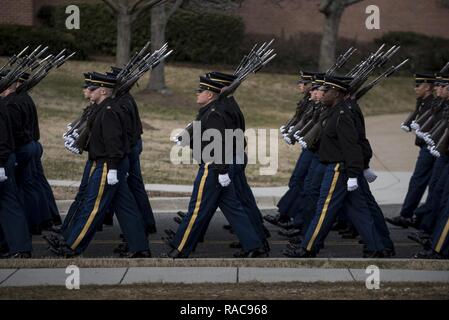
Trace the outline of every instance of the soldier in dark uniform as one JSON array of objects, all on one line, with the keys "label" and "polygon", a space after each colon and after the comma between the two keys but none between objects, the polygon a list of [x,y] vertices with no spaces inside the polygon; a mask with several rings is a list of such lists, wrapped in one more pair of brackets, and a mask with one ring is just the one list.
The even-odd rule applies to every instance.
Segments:
[{"label": "soldier in dark uniform", "polygon": [[[130,122],[130,126],[128,134],[131,147],[129,157],[130,166],[129,171],[129,176],[127,181],[130,189],[134,196],[144,221],[146,229],[148,233],[156,233],[156,223],[147,192],[146,192],[141,170],[140,159],[143,148],[142,136],[143,132],[142,124],[137,104],[133,96],[129,92],[117,98],[116,104],[122,107],[124,112],[128,117]],[[121,69],[112,66],[113,75],[116,75],[120,73]]]},{"label": "soldier in dark uniform", "polygon": [[327,119],[323,120],[319,151],[320,162],[326,166],[315,216],[311,222],[300,248],[294,250],[293,255],[299,258],[316,256],[323,244],[325,239],[330,231],[338,213],[343,209],[349,219],[361,235],[367,247],[364,257],[379,257],[385,248],[380,240],[373,218],[362,191],[359,187],[359,180],[363,179],[364,163],[362,148],[358,142],[358,135],[352,112],[347,106],[344,99],[348,92],[350,86],[346,83],[330,77],[325,79],[325,84],[320,88],[325,92],[321,102],[329,108]]},{"label": "soldier in dark uniform", "polygon": [[[10,115],[13,135],[15,143],[16,167],[16,179],[19,192],[19,196],[27,218],[28,226],[32,234],[41,234],[43,225],[52,219],[47,209],[47,203],[45,200],[45,196],[37,178],[37,166],[36,162],[38,150],[34,140],[38,131],[37,122],[37,114],[36,109],[29,104],[24,102],[24,96],[20,95],[16,92],[19,82],[17,82],[12,85],[3,93],[4,101]],[[23,78],[20,81],[27,79]]]},{"label": "soldier in dark uniform", "polygon": [[[263,218],[268,222],[277,225],[281,222],[286,223],[290,222],[292,216],[295,212],[294,203],[300,193],[302,192],[304,179],[307,174],[308,169],[312,161],[313,153],[308,150],[303,150],[301,153],[289,182],[289,189],[285,195],[281,199],[278,204],[279,214],[278,216],[267,215]],[[294,117],[288,122],[286,126],[281,127],[281,133],[283,133],[285,138],[303,118],[306,114],[310,114],[310,110],[313,109],[314,104],[310,99],[310,91],[315,73],[307,72],[302,72],[298,85],[299,91],[304,94],[303,98],[298,104]],[[287,143],[292,144],[291,140],[286,139]]]},{"label": "soldier in dark uniform", "polygon": [[[431,177],[435,159],[427,148],[426,143],[421,139],[417,138],[415,143],[420,149],[419,155],[414,172],[411,179],[406,197],[399,216],[395,217],[391,219],[387,218],[388,222],[396,226],[407,228],[411,225],[414,225],[412,219],[415,211],[418,207],[425,192],[429,184]],[[435,76],[430,74],[417,74],[415,78],[416,84],[417,106],[416,104],[417,114],[416,120],[431,110],[435,102],[435,99],[433,95],[433,85],[435,82]]]},{"label": "soldier in dark uniform", "polygon": [[[431,230],[430,242],[425,242],[425,250],[415,255],[415,258],[422,259],[449,259],[449,179],[447,178],[449,175],[449,165],[448,163],[440,173],[443,178],[437,184],[444,184],[444,187],[440,186],[437,188],[433,203],[431,216],[427,222],[427,227],[425,231],[429,232]],[[449,110],[449,75],[441,75],[438,85],[442,88],[441,96],[444,101],[445,110]],[[445,156],[449,156],[449,151],[446,144],[446,151]]]},{"label": "soldier in dark uniform", "polygon": [[[68,211],[60,230],[54,230],[60,233],[62,233],[68,230],[74,218],[77,213],[81,208],[84,200],[87,193],[87,188],[89,179],[92,173],[93,165],[93,161],[88,159],[85,166],[79,188],[76,196],[74,201],[71,205]],[[90,92],[89,87],[92,87],[93,83],[90,82],[91,78],[91,73],[84,73],[84,77],[83,94],[84,98],[88,100],[88,106],[84,109],[83,114],[81,118],[86,118],[87,123],[91,124],[90,119],[94,119],[95,115],[98,111],[98,108],[94,108],[92,103],[90,100]]]},{"label": "soldier in dark uniform", "polygon": [[64,234],[60,241],[49,241],[50,247],[53,252],[61,256],[68,257],[81,254],[85,251],[96,232],[98,227],[102,223],[107,209],[112,206],[115,210],[122,230],[129,247],[129,252],[123,256],[130,258],[144,258],[151,257],[143,222],[136,203],[126,181],[129,165],[127,154],[129,147],[126,129],[124,125],[124,115],[119,112],[117,108],[113,107],[114,102],[112,96],[116,81],[115,77],[92,73],[90,81],[90,99],[96,105],[92,106],[98,110],[94,118],[90,119],[90,135],[87,148],[89,155],[89,159],[93,164],[87,187],[87,192],[81,208],[74,218],[69,229]]},{"label": "soldier in dark uniform", "polygon": [[[268,256],[248,216],[236,196],[235,186],[231,178],[230,165],[234,164],[235,155],[234,150],[227,150],[228,145],[225,140],[225,130],[235,129],[226,104],[217,98],[224,87],[222,83],[213,81],[206,77],[200,77],[200,83],[197,95],[197,102],[201,107],[196,119],[201,123],[201,132],[194,132],[191,141],[191,146],[194,152],[194,157],[198,162],[200,167],[195,181],[188,212],[182,221],[176,233],[170,243],[172,250],[166,256],[173,258],[184,258],[188,257],[205,231],[205,227],[210,221],[217,208],[220,208],[231,225],[241,244],[245,253],[244,257],[254,258]],[[213,142],[207,142],[202,139],[205,132],[211,130],[216,133]],[[211,149],[212,146],[221,150]],[[209,154],[205,154],[208,150]]]},{"label": "soldier in dark uniform", "polygon": [[15,144],[10,116],[0,92],[0,188],[0,258],[30,258],[32,249],[31,238],[25,213],[20,202],[15,177],[15,167],[16,159],[14,151],[15,149]]}]

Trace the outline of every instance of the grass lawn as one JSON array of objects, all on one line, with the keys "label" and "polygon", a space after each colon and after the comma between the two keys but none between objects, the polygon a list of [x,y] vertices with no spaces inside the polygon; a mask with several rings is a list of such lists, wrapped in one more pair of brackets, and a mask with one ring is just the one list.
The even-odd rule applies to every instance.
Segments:
[{"label": "grass lawn", "polygon": [[[169,139],[172,131],[177,128],[181,129],[195,117],[197,109],[194,92],[196,88],[199,75],[212,69],[168,65],[166,73],[167,83],[172,93],[168,96],[144,93],[143,89],[147,79],[141,83],[141,87],[134,89],[144,126],[144,152],[142,156],[142,169],[146,183],[192,184],[196,171],[196,165],[173,165],[170,161],[170,151],[173,146]],[[108,70],[110,63],[94,61],[86,62],[72,61],[55,71],[30,93],[37,103],[39,112],[42,142],[44,146],[44,165],[48,179],[59,179],[80,180],[86,155],[76,156],[65,150],[62,138],[66,125],[77,117],[86,104],[82,97],[81,87],[83,80],[82,72],[95,70],[102,72]],[[239,90],[236,96],[247,119],[247,128],[277,129],[293,115],[299,97],[295,89],[296,75],[291,75],[262,73],[250,78]],[[366,115],[373,115],[408,112],[414,108],[413,82],[411,78],[398,77],[387,80],[363,99],[361,104]],[[279,149],[279,170],[277,176],[260,176],[258,165],[249,165],[248,174],[250,183],[255,186],[278,186],[286,184],[299,154],[299,146],[290,147],[280,140]]]},{"label": "grass lawn", "polygon": [[209,284],[193,285],[171,284],[157,284],[122,286],[81,287],[81,290],[69,291],[63,287],[5,288],[0,289],[0,299],[13,299],[28,300],[32,299],[55,300],[118,300],[122,299],[129,300],[213,300],[217,299],[224,300],[344,300],[382,300],[435,299],[446,300],[449,295],[449,286],[445,284],[394,284],[388,283],[382,284],[380,290],[367,290],[364,283],[337,283],[333,284],[323,283],[287,283],[271,284],[251,283],[249,284]]}]

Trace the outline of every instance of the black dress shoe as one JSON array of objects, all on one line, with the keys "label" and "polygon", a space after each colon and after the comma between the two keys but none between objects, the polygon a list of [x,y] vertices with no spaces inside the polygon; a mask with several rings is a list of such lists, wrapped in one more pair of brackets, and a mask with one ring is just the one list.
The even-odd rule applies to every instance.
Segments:
[{"label": "black dress shoe", "polygon": [[421,245],[425,248],[430,249],[431,245],[430,240],[430,236],[426,234],[422,233],[412,233],[408,235],[407,238]]},{"label": "black dress shoe", "polygon": [[21,252],[10,256],[10,259],[31,259],[32,255],[31,252]]},{"label": "black dress shoe", "polygon": [[70,248],[66,245],[62,246],[55,247],[51,246],[50,246],[49,250],[58,256],[67,259],[72,258],[77,256],[77,254]]},{"label": "black dress shoe", "polygon": [[174,238],[176,234],[173,230],[169,229],[165,229],[167,230],[164,230],[165,234],[170,238]]},{"label": "black dress shoe", "polygon": [[173,219],[175,223],[180,224],[182,223],[182,219],[179,217],[174,217]]},{"label": "black dress shoe", "polygon": [[382,251],[364,251],[363,256],[363,258],[367,259],[384,258],[384,255]]},{"label": "black dress shoe", "polygon": [[289,221],[285,222],[280,222],[279,221],[278,226],[286,230],[289,230],[295,228],[295,226],[293,222],[292,221]]},{"label": "black dress shoe", "polygon": [[316,254],[305,249],[301,247],[302,248],[294,249],[296,250],[291,250],[287,249],[283,251],[283,255],[284,255],[291,258],[315,258],[316,256]]},{"label": "black dress shoe", "polygon": [[129,252],[129,248],[128,243],[124,242],[124,243],[119,244],[114,250],[113,252],[117,254],[123,254]]},{"label": "black dress shoe", "polygon": [[150,249],[145,251],[135,252],[125,252],[121,254],[120,253],[120,257],[128,259],[140,259],[151,258],[152,256]]},{"label": "black dress shoe", "polygon": [[303,239],[303,237],[304,236],[300,235],[289,239],[289,243],[292,244],[296,244],[294,245],[302,243]]},{"label": "black dress shoe", "polygon": [[168,253],[165,253],[161,254],[161,258],[165,258],[180,259],[185,259],[187,258],[183,253],[178,251],[177,249],[174,249]]},{"label": "black dress shoe", "polygon": [[281,236],[289,238],[293,238],[301,235],[301,230],[297,229],[292,229],[290,230],[279,230],[278,233]]},{"label": "black dress shoe", "polygon": [[230,248],[235,249],[240,249],[242,248],[242,244],[239,242],[232,242],[229,246]]},{"label": "black dress shoe", "polygon": [[106,215],[103,222],[103,225],[111,227],[114,225],[114,220],[113,215]]},{"label": "black dress shoe", "polygon": [[270,255],[267,254],[269,253],[264,250],[260,249],[256,249],[249,252],[244,252],[246,251],[242,250],[234,254],[234,257],[237,258],[266,258]]},{"label": "black dress shoe", "polygon": [[228,224],[227,225],[223,225],[223,229],[228,231],[232,229],[232,226]]},{"label": "black dress shoe", "polygon": [[405,229],[409,228],[410,225],[412,225],[412,220],[408,218],[405,218],[401,216],[396,216],[398,217],[390,218],[385,218],[386,221],[391,224],[395,226],[404,228]]},{"label": "black dress shoe", "polygon": [[414,258],[417,259],[436,260],[448,259],[449,258],[445,257],[438,253],[432,250],[425,250],[414,255]]},{"label": "black dress shoe", "polygon": [[30,228],[30,233],[33,235],[42,235],[42,230],[40,226],[35,225]]},{"label": "black dress shoe", "polygon": [[387,248],[382,251],[382,255],[386,258],[392,258],[396,256],[396,252],[394,248]]},{"label": "black dress shoe", "polygon": [[177,214],[181,219],[185,219],[184,218],[187,214],[187,213],[180,211],[178,211]]},{"label": "black dress shoe", "polygon": [[263,217],[263,219],[271,224],[275,225],[277,226],[281,219],[279,214],[277,215],[267,215]]}]

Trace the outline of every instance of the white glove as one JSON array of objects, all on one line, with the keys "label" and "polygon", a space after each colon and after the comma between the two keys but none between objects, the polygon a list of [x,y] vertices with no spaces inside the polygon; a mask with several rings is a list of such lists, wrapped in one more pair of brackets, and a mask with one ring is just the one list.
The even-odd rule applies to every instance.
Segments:
[{"label": "white glove", "polygon": [[280,129],[281,134],[283,134],[285,132],[286,128],[286,126],[281,126]]},{"label": "white glove", "polygon": [[366,169],[364,172],[364,175],[368,183],[372,183],[377,180],[378,176],[377,175],[374,171],[370,169]]},{"label": "white glove", "polygon": [[403,123],[401,126],[401,129],[406,132],[411,132],[411,128],[407,126],[406,127]]},{"label": "white glove", "polygon": [[6,175],[5,168],[0,168],[0,183],[5,181],[9,178]]},{"label": "white glove", "polygon": [[358,189],[358,182],[357,178],[349,178],[347,182],[348,191],[351,192],[352,192]]},{"label": "white glove", "polygon": [[293,131],[294,127],[295,126],[291,126],[288,131],[288,133],[291,133]]},{"label": "white glove", "polygon": [[285,135],[284,138],[285,142],[289,145],[292,145],[292,142],[289,136],[287,135]]},{"label": "white glove", "polygon": [[223,174],[218,176],[220,177],[218,178],[219,182],[222,187],[227,187],[231,184],[231,180],[228,174]]},{"label": "white glove", "polygon": [[109,170],[107,177],[107,181],[108,185],[112,186],[116,185],[119,181],[117,177],[117,170]]},{"label": "white glove", "polygon": [[298,141],[299,141],[301,137],[300,134],[300,130],[299,130],[294,134],[294,138]]},{"label": "white glove", "polygon": [[307,143],[306,143],[302,138],[298,140],[299,143],[303,149],[307,149],[308,147]]}]

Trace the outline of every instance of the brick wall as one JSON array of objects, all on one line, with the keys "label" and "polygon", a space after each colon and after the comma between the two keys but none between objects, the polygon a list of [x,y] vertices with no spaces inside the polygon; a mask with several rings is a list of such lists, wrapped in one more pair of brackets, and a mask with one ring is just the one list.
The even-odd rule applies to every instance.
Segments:
[{"label": "brick wall", "polygon": [[[365,0],[360,3],[352,6],[345,11],[342,21],[340,32],[340,36],[361,41],[369,41],[380,36],[385,32],[394,31],[410,31],[428,35],[449,38],[449,9],[441,4],[441,0]],[[283,35],[287,37],[302,32],[313,32],[320,33],[322,29],[323,17],[318,11],[319,0],[283,0],[280,5],[276,5],[270,0],[245,0],[242,8],[236,13],[244,18],[248,33]],[[0,24],[16,24],[31,25],[37,22],[33,18],[42,5],[59,5],[84,2],[92,3],[101,1],[99,0],[1,0]],[[381,13],[381,30],[366,30],[365,25],[366,16],[365,8],[372,4],[379,6]]]},{"label": "brick wall", "polygon": [[[449,38],[449,9],[441,4],[441,0],[365,0],[348,8],[343,15],[340,32],[340,36],[361,41],[369,41],[389,31],[409,31],[434,36]],[[318,12],[319,0],[284,0],[279,6],[268,0],[246,0],[239,13],[245,20],[248,33],[284,35],[288,37],[301,32],[321,32],[324,17]],[[367,30],[365,26],[366,15],[365,10],[368,5],[378,5],[381,12],[381,30]]]},{"label": "brick wall", "polygon": [[29,26],[34,24],[34,6],[32,0],[0,0],[0,24],[18,24],[25,25]]}]

